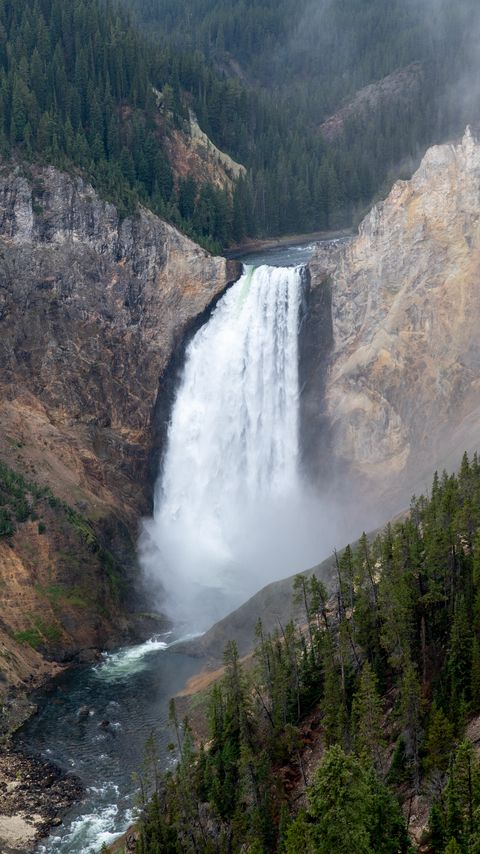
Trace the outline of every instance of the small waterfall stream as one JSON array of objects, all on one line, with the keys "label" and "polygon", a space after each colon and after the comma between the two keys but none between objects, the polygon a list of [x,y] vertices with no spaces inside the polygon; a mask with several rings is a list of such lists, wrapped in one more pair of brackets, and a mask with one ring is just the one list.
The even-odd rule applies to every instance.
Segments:
[{"label": "small waterfall stream", "polygon": [[303,267],[245,267],[242,277],[219,302],[209,322],[194,337],[187,350],[183,378],[174,403],[164,464],[156,488],[154,518],[146,523],[141,552],[147,576],[160,578],[166,594],[162,606],[179,623],[187,623],[190,629],[203,629],[232,609],[266,583],[302,567],[306,536],[298,505],[304,501],[305,487],[299,474],[299,393],[298,340],[302,295]]}]

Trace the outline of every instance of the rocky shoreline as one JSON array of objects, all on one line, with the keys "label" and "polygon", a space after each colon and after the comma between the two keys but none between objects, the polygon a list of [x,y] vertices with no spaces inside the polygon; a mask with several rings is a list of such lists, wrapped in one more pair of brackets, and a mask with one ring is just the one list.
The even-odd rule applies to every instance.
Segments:
[{"label": "rocky shoreline", "polygon": [[[31,692],[24,686],[12,686],[0,698],[0,854],[27,854],[34,850],[39,840],[47,835],[52,828],[61,824],[63,815],[82,794],[83,790],[79,780],[47,761],[23,753],[14,746],[14,735],[32,715],[36,714],[38,708],[31,698]],[[64,667],[57,667],[47,676],[43,673],[39,680],[32,679],[31,691],[36,690],[40,687],[47,688],[56,673],[61,672]]]},{"label": "rocky shoreline", "polygon": [[32,852],[40,839],[48,835],[51,829],[61,824],[63,815],[83,794],[83,787],[78,779],[49,762],[32,756],[28,756],[6,748],[0,754],[0,838],[2,854],[12,854]]},{"label": "rocky shoreline", "polygon": [[67,666],[55,664],[36,679],[32,676],[30,688],[23,685],[12,686],[0,697],[0,854],[27,854],[34,851],[38,842],[49,834],[51,829],[60,825],[64,814],[82,796],[84,789],[78,778],[46,760],[25,753],[15,746],[15,735],[28,720],[37,713],[38,708],[33,699],[34,693],[40,689],[48,691],[55,677],[65,670]]}]

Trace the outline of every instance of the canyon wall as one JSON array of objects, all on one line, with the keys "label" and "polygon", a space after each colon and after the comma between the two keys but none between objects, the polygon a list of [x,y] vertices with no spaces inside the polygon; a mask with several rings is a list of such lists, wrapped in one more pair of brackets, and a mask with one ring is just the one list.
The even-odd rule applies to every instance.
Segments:
[{"label": "canyon wall", "polygon": [[474,449],[479,441],[480,411],[480,340],[478,332],[480,313],[480,145],[468,129],[461,143],[431,147],[411,180],[397,182],[385,201],[375,206],[360,226],[358,236],[333,251],[319,248],[310,266],[313,288],[323,288],[327,279],[331,290],[334,344],[326,384],[326,409],[332,431],[332,451],[338,469],[377,501],[382,497],[384,511],[398,509],[413,491],[428,487],[434,468],[456,465],[464,449]]},{"label": "canyon wall", "polygon": [[[135,543],[139,518],[149,510],[155,467],[152,456],[159,425],[157,399],[161,398],[168,366],[178,362],[186,337],[238,273],[237,263],[213,257],[147,210],[122,220],[114,206],[100,199],[89,184],[51,168],[3,167],[0,179],[0,461],[24,481],[0,489],[1,507],[13,516],[14,534],[0,537],[0,638],[11,660],[0,664],[4,678],[11,681],[16,673],[25,676],[34,669],[38,650],[57,658],[117,637],[126,627],[119,597],[135,573]],[[34,499],[29,482],[50,490]],[[18,511],[20,490],[30,516]]]}]

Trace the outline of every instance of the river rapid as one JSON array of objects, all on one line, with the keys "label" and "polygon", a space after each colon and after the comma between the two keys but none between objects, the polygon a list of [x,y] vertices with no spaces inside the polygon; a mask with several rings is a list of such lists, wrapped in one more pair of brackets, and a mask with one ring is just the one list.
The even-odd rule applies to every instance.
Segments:
[{"label": "river rapid", "polygon": [[165,768],[173,761],[166,747],[173,740],[167,718],[169,700],[201,666],[199,659],[175,652],[175,645],[169,636],[163,636],[140,645],[104,655],[99,664],[79,667],[66,672],[54,681],[47,692],[34,698],[39,707],[38,713],[25,725],[16,741],[17,748],[27,753],[41,756],[77,776],[85,787],[84,797],[64,816],[63,824],[54,830],[38,847],[39,854],[97,854],[103,842],[110,842],[127,829],[134,815],[136,791],[133,775],[140,770],[146,740],[153,731],[156,737],[160,756]]}]

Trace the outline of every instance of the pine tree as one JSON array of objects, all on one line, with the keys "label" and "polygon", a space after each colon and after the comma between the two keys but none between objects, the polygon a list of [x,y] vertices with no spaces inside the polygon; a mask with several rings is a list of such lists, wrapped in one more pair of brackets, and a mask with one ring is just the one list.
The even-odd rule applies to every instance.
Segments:
[{"label": "pine tree", "polygon": [[411,764],[413,785],[416,792],[420,790],[420,747],[421,725],[421,703],[420,688],[414,664],[408,662],[403,672],[401,688],[401,697],[402,717],[404,725],[404,735],[407,757]]},{"label": "pine tree", "polygon": [[382,774],[384,767],[384,740],[382,736],[382,709],[377,687],[377,680],[370,665],[367,661],[363,667],[357,692],[354,696],[352,708],[352,728],[355,750],[361,759],[373,765],[378,773]]},{"label": "pine tree", "polygon": [[435,702],[432,706],[425,744],[425,748],[427,755],[425,763],[427,769],[435,768],[444,773],[448,770],[450,755],[453,747],[454,733],[454,728],[441,709],[437,708]]}]

